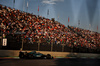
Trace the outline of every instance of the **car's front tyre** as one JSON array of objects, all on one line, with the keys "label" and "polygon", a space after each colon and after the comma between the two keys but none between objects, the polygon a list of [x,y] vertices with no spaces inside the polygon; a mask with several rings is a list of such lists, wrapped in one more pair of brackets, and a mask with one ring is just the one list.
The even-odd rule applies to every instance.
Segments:
[{"label": "car's front tyre", "polygon": [[47,59],[51,59],[51,55],[49,54],[47,54]]}]

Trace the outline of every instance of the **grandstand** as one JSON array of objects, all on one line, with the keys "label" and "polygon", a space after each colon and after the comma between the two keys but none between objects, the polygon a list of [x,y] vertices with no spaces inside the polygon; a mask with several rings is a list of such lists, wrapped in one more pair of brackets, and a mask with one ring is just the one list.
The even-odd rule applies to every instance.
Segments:
[{"label": "grandstand", "polygon": [[[68,52],[72,52],[95,53],[99,53],[100,51],[100,33],[95,32],[88,30],[83,29],[76,27],[70,26],[66,27],[66,26],[56,21],[53,21],[44,17],[35,15],[29,13],[23,12],[19,10],[12,9],[12,8],[0,5],[0,26],[1,38],[1,42],[0,49],[18,50],[21,48],[24,50],[33,50],[50,51],[57,51]],[[2,46],[2,40],[5,38],[7,38],[7,46]]]}]

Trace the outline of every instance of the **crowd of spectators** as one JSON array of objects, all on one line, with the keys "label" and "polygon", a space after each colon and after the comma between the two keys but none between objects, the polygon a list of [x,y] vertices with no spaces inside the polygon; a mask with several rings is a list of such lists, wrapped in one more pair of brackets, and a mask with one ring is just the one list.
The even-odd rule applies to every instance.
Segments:
[{"label": "crowd of spectators", "polygon": [[41,43],[52,44],[50,43],[57,44],[64,44],[68,46],[69,47],[74,47],[72,46],[76,47],[80,45],[81,47],[92,48],[90,49],[95,49],[99,48],[100,50],[100,34],[96,32],[91,31],[70,26],[66,27],[62,24],[56,21],[53,21],[49,19],[45,18],[41,16],[37,16],[29,13],[23,12],[22,12],[19,10],[12,9],[9,7],[4,6],[0,5],[0,25],[1,31],[2,31],[4,35],[3,37],[5,37],[10,34],[14,35],[18,35],[14,38],[16,38],[18,42],[20,37],[21,37],[24,39],[24,43],[31,43],[33,44],[39,41]]},{"label": "crowd of spectators", "polygon": [[100,37],[100,34],[99,33],[88,30],[82,29],[75,27],[69,26],[70,29],[77,34],[78,34],[79,38],[79,39],[78,43],[82,45],[80,46],[84,46],[88,48],[95,49],[100,49],[100,39],[99,41]]}]

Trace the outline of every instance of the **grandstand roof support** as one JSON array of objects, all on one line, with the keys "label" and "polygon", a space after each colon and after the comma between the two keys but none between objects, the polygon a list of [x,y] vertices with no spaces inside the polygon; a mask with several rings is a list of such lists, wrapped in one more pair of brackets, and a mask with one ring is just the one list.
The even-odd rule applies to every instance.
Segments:
[{"label": "grandstand roof support", "polygon": [[62,44],[62,52],[64,52],[64,50],[65,44]]},{"label": "grandstand roof support", "polygon": [[23,50],[23,36],[22,39],[22,45],[21,50]]},{"label": "grandstand roof support", "polygon": [[52,39],[51,42],[51,51],[53,51],[53,47],[54,39]]},{"label": "grandstand roof support", "polygon": [[38,52],[40,49],[40,42],[38,42]]},{"label": "grandstand roof support", "polygon": [[1,30],[1,37],[0,35],[1,42],[0,49],[2,47],[3,41],[3,35]]}]

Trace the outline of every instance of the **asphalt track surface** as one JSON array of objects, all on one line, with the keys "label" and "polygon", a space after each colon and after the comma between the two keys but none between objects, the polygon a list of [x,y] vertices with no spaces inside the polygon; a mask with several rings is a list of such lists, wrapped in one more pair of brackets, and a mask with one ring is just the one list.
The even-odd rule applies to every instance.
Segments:
[{"label": "asphalt track surface", "polygon": [[58,58],[60,59],[55,58],[57,59],[0,59],[0,66],[100,66],[100,59],[92,59],[84,58],[86,59],[76,58],[66,58],[68,59],[64,58]]}]

